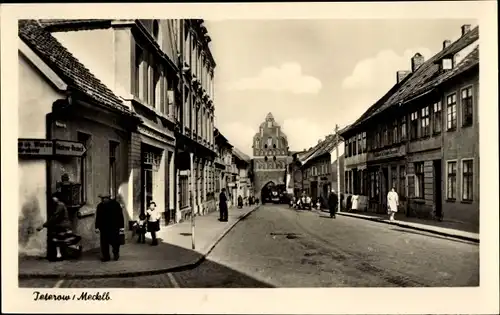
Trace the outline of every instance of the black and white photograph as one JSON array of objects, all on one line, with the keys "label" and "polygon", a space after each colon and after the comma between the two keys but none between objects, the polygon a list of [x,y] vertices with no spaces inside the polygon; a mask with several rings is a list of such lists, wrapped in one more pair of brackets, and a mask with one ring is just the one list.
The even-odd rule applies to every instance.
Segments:
[{"label": "black and white photograph", "polygon": [[[241,303],[225,311],[244,312],[243,304],[259,304],[264,314],[277,289],[300,289],[306,293],[280,297],[279,304],[305,304],[291,312],[312,312],[331,303],[320,313],[347,310],[365,306],[364,312],[407,312],[444,300],[440,313],[455,302],[471,303],[461,310],[490,309],[498,300],[498,262],[498,125],[496,25],[488,19],[488,2],[468,2],[457,14],[393,15],[389,3],[373,3],[371,8],[384,7],[384,13],[342,15],[301,17],[285,12],[269,14],[255,12],[245,19],[241,8],[233,15],[200,10],[189,14],[145,6],[145,14],[123,5],[117,12],[81,5],[85,15],[68,11],[35,13],[46,5],[34,5],[25,11],[10,5],[9,29],[2,20],[2,100],[16,101],[2,106],[2,161],[9,150],[9,165],[2,165],[2,254],[10,256],[9,271],[2,267],[2,277],[9,272],[13,290],[22,292],[14,306],[21,309],[27,303],[47,309],[73,303],[97,310],[118,305],[129,312],[155,306],[161,311],[196,312],[222,311],[224,304],[203,308],[206,303]],[[411,4],[421,13],[451,6],[454,2]],[[226,297],[212,298],[214,289],[225,289]],[[185,289],[203,289],[190,298]],[[13,214],[18,213],[16,244]],[[449,289],[468,290],[454,296]],[[418,294],[402,288],[423,289]],[[393,3],[395,12],[405,3]],[[238,291],[247,288],[274,290]]]}]

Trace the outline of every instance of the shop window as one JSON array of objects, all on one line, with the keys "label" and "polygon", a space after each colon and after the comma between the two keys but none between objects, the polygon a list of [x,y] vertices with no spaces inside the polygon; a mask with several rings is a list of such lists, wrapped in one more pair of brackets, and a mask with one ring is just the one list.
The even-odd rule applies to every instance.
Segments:
[{"label": "shop window", "polygon": [[433,104],[433,130],[434,135],[435,134],[439,134],[441,132],[442,120],[442,106],[441,101],[439,101]]},{"label": "shop window", "polygon": [[187,175],[182,175],[179,177],[179,181],[180,203],[180,207],[181,209],[185,208],[189,206],[189,189],[188,184],[189,186],[189,180]]},{"label": "shop window", "polygon": [[447,200],[455,200],[456,198],[456,187],[457,177],[456,179],[457,173],[457,162],[455,161],[448,161],[447,164]]},{"label": "shop window", "polygon": [[402,164],[399,168],[399,189],[398,193],[400,197],[402,197],[406,196],[406,167],[403,165]]},{"label": "shop window", "polygon": [[415,170],[415,181],[416,179],[415,188],[415,197],[419,198],[423,198],[424,196],[424,162],[418,162],[414,164]]},{"label": "shop window", "polygon": [[81,186],[81,203],[85,204],[87,201],[88,190],[91,183],[92,168],[91,159],[91,135],[81,132],[77,132],[77,141],[85,145],[86,151],[84,155],[80,159],[80,167],[79,174]]},{"label": "shop window", "polygon": [[109,144],[109,192],[112,198],[116,198],[118,189],[117,178],[117,157],[118,153],[119,143],[115,141],[110,141]]},{"label": "shop window", "polygon": [[472,159],[462,160],[462,200],[465,201],[472,201],[473,199],[473,161]]},{"label": "shop window", "polygon": [[451,131],[456,129],[457,123],[456,101],[456,94],[452,94],[452,95],[447,96],[447,130]]},{"label": "shop window", "polygon": [[462,123],[463,127],[472,125],[473,121],[473,104],[472,87],[468,87],[468,88],[463,89],[461,95],[462,112],[463,114]]},{"label": "shop window", "polygon": [[418,135],[418,111],[416,112],[411,113],[410,120],[410,139],[412,140],[417,139]]}]

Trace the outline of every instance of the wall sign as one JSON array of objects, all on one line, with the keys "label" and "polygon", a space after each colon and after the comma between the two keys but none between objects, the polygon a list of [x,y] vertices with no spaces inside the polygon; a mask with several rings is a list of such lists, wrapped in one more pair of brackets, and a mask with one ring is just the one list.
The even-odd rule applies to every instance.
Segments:
[{"label": "wall sign", "polygon": [[28,139],[18,138],[18,155],[23,156],[72,156],[79,157],[85,154],[86,149],[83,143],[78,142],[74,141],[58,140],[36,139]]},{"label": "wall sign", "polygon": [[18,155],[29,156],[49,156],[53,154],[53,141],[49,140],[41,139],[18,139]]},{"label": "wall sign", "polygon": [[60,140],[54,140],[55,146],[55,155],[74,156],[78,157],[83,155],[86,151],[86,149],[83,143],[70,141]]},{"label": "wall sign", "polygon": [[404,156],[406,153],[406,147],[404,146],[399,146],[401,147],[392,148],[379,151],[375,152],[369,152],[368,155],[368,160],[374,160],[386,158],[399,157]]}]

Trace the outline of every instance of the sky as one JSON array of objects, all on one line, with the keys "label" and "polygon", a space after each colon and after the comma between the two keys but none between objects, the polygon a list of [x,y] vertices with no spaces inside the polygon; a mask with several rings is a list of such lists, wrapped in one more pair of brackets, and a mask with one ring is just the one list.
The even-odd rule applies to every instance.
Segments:
[{"label": "sky", "polygon": [[272,112],[274,117],[288,138],[290,150],[302,150],[315,145],[328,134],[333,133],[336,123],[341,128],[354,121],[396,83],[396,71],[411,69],[411,58],[417,51],[427,59],[442,49],[442,42],[447,39],[454,41],[460,37],[462,24],[478,24],[473,20],[409,20],[242,20],[204,21],[211,39],[211,50],[217,65],[215,72],[215,93],[216,125],[231,143],[245,153],[252,156],[252,139],[268,112]]}]

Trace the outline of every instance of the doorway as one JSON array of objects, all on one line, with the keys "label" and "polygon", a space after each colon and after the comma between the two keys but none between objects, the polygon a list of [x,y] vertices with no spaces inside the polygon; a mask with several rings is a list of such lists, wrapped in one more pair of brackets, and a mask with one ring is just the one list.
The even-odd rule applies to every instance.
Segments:
[{"label": "doorway", "polygon": [[438,219],[442,219],[443,215],[442,210],[442,169],[441,160],[434,160],[433,162],[434,178],[434,193],[435,215]]}]

